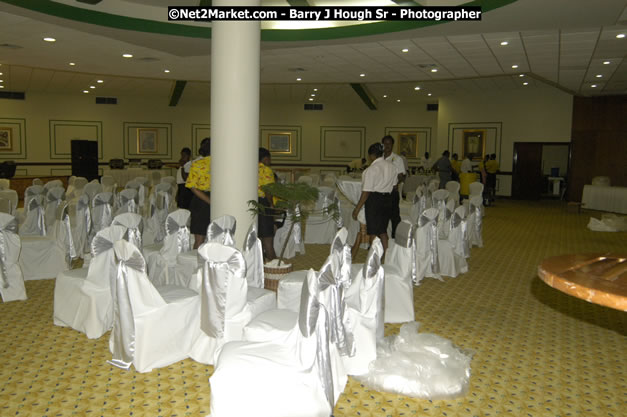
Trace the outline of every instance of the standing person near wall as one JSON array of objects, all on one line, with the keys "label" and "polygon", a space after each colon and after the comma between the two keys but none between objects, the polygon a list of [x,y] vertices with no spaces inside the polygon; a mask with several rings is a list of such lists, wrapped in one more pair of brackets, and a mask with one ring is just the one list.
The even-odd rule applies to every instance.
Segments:
[{"label": "standing person near wall", "polygon": [[481,177],[481,182],[483,183],[484,187],[483,195],[484,203],[485,207],[490,205],[489,192],[487,184],[487,179],[486,162],[488,162],[490,157],[487,153],[484,158],[479,164],[479,169]]},{"label": "standing person near wall", "polygon": [[202,158],[196,160],[192,163],[188,177],[185,185],[193,194],[190,204],[191,217],[190,230],[195,238],[194,249],[197,249],[205,240],[208,226],[211,220],[210,209],[211,200],[210,196],[211,182],[211,143],[210,138],[205,138],[201,142],[199,153]]},{"label": "standing person near wall", "polygon": [[452,156],[451,163],[453,170],[453,180],[459,182],[460,180],[459,174],[461,173],[461,164],[462,164],[458,159],[458,155],[459,154],[455,153]]},{"label": "standing person near wall", "polygon": [[396,226],[401,222],[400,213],[400,197],[398,187],[398,185],[404,181],[406,175],[405,164],[400,156],[392,152],[394,141],[394,137],[387,135],[382,138],[383,150],[383,155],[385,160],[391,163],[395,166],[397,174],[397,182],[393,189],[392,196],[392,204],[390,218],[392,225],[392,230],[391,234],[393,240],[395,237]]},{"label": "standing person near wall", "polygon": [[260,147],[259,152],[258,177],[258,201],[261,206],[265,208],[266,212],[258,214],[258,236],[261,240],[264,260],[266,262],[276,259],[273,243],[275,232],[274,228],[273,205],[273,197],[268,192],[264,192],[262,186],[269,184],[275,183],[275,177],[274,173],[270,167],[271,163],[271,155],[268,149]]},{"label": "standing person near wall", "polygon": [[487,174],[486,185],[489,192],[488,197],[493,204],[495,199],[496,185],[496,176],[500,168],[498,161],[496,159],[496,154],[490,154],[490,160],[485,162],[485,169]]},{"label": "standing person near wall", "polygon": [[187,179],[192,165],[191,158],[191,149],[185,146],[180,153],[181,157],[179,161],[179,167],[177,171],[176,178],[178,189],[176,199],[178,208],[188,209],[193,195],[190,189],[188,189],[185,185]]},{"label": "standing person near wall", "polygon": [[450,153],[447,149],[438,160],[434,164],[431,169],[439,173],[440,180],[439,189],[445,189],[446,183],[452,180],[452,173],[453,169],[449,159]]},{"label": "standing person near wall", "polygon": [[357,220],[358,213],[365,204],[366,229],[371,244],[377,235],[381,240],[384,250],[384,254],[388,246],[388,240],[387,229],[393,204],[392,194],[398,179],[397,169],[394,165],[383,158],[383,146],[379,143],[375,143],[370,146],[368,150],[368,155],[371,165],[362,173],[362,190],[360,198],[352,214],[353,219]]}]

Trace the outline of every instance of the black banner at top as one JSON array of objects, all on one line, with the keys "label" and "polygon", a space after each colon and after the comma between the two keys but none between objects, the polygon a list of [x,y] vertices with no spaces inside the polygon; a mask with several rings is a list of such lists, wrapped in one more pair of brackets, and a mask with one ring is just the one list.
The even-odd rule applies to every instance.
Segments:
[{"label": "black banner at top", "polygon": [[481,20],[481,6],[396,7],[354,6],[343,7],[339,6],[327,7],[279,7],[261,6],[257,7],[247,6],[223,6],[217,7],[185,6],[181,7],[172,6],[168,8],[168,21],[210,21],[214,20],[223,21],[255,20],[262,21],[410,21],[466,21]]}]

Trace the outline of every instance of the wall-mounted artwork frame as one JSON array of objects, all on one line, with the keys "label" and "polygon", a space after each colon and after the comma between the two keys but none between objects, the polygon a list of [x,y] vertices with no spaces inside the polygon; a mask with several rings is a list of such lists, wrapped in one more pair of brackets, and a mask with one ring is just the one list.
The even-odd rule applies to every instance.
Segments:
[{"label": "wall-mounted artwork frame", "polygon": [[137,154],[153,154],[158,152],[158,130],[153,128],[137,128]]},{"label": "wall-mounted artwork frame", "polygon": [[269,132],[267,135],[267,146],[269,151],[273,154],[292,154],[292,134],[289,132]]},{"label": "wall-mounted artwork frame", "polygon": [[482,161],[485,155],[487,132],[485,129],[464,129],[462,136],[462,160],[468,155],[472,161]]},{"label": "wall-mounted artwork frame", "polygon": [[406,158],[418,158],[418,132],[402,132],[398,134],[398,155],[405,153]]},{"label": "wall-mounted artwork frame", "polygon": [[10,151],[13,149],[12,136],[12,128],[8,127],[0,127],[0,151]]}]

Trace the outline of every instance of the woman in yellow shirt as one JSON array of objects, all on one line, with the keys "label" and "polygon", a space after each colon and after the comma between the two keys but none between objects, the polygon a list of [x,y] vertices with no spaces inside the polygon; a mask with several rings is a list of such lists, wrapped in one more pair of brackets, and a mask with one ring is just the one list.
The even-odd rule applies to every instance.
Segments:
[{"label": "woman in yellow shirt", "polygon": [[258,235],[261,240],[265,261],[269,261],[276,258],[276,254],[274,250],[273,243],[275,233],[274,228],[274,222],[273,211],[269,208],[273,207],[273,198],[269,193],[262,190],[262,186],[275,182],[274,173],[270,167],[271,161],[271,153],[265,148],[259,147],[258,196],[258,203],[266,208],[266,214],[258,214]]},{"label": "woman in yellow shirt", "polygon": [[204,138],[201,143],[199,153],[203,158],[197,160],[193,162],[185,184],[187,188],[191,189],[193,196],[190,205],[191,218],[190,229],[195,238],[194,249],[197,249],[200,245],[204,243],[208,226],[211,218],[210,214],[211,162],[210,138]]}]

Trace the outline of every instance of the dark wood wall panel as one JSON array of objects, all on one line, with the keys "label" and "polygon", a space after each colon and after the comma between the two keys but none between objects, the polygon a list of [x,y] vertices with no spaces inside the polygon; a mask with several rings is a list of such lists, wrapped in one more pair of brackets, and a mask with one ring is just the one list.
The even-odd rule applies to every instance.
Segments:
[{"label": "dark wood wall panel", "polygon": [[573,113],[571,155],[571,166],[568,183],[567,198],[571,201],[581,201],[582,192],[585,184],[590,184],[593,177],[598,176],[609,176],[613,186],[627,186],[627,95],[618,96],[586,98],[582,97],[575,97],[573,101]]}]

